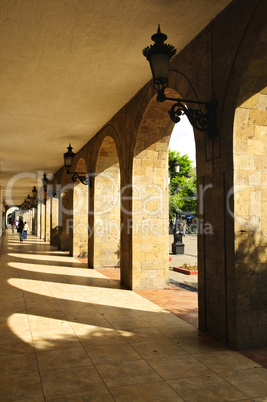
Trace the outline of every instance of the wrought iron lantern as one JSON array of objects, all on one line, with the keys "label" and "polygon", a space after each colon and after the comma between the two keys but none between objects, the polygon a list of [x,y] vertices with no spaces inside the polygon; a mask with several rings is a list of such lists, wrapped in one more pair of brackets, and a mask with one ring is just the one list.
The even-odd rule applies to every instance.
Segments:
[{"label": "wrought iron lantern", "polygon": [[63,154],[64,160],[64,165],[66,169],[67,174],[72,174],[72,181],[75,182],[79,179],[81,183],[85,185],[89,185],[90,189],[92,187],[92,183],[91,176],[88,174],[90,173],[71,172],[70,170],[72,165],[73,159],[76,154],[72,150],[73,148],[70,143],[69,146],[67,148],[68,151]]},{"label": "wrought iron lantern", "polygon": [[70,172],[70,170],[72,165],[73,159],[76,154],[72,150],[73,148],[70,143],[68,147],[67,146],[68,151],[64,153],[64,165],[66,169],[68,175]]},{"label": "wrought iron lantern", "polygon": [[[186,115],[192,126],[196,129],[202,132],[207,132],[208,138],[213,140],[217,137],[218,133],[216,125],[216,118],[217,102],[214,98],[209,102],[203,102],[178,98],[170,98],[165,95],[165,90],[167,87],[169,82],[168,77],[169,65],[171,58],[175,55],[176,51],[175,47],[172,45],[164,43],[168,36],[161,32],[159,24],[156,34],[152,35],[151,39],[155,42],[153,45],[148,46],[143,49],[143,54],[150,63],[153,79],[153,85],[157,92],[157,102],[171,101],[175,102],[169,111],[170,117],[174,123],[178,123],[180,120],[182,115]],[[197,104],[198,108],[194,109],[186,105]],[[205,106],[205,112],[202,113],[201,106]]]},{"label": "wrought iron lantern", "polygon": [[38,198],[37,197],[37,190],[35,186],[34,186],[32,190],[33,198],[34,199]]},{"label": "wrought iron lantern", "polygon": [[47,188],[49,180],[48,179],[46,173],[44,173],[43,176],[42,180],[43,186],[45,193],[47,192]]},{"label": "wrought iron lantern", "polygon": [[32,199],[30,195],[28,193],[27,199],[26,197],[27,208],[30,208],[31,206],[31,201]]},{"label": "wrought iron lantern", "polygon": [[32,190],[32,192],[33,196],[31,197],[32,203],[32,207],[36,207],[37,203],[37,190],[35,186],[34,186]]}]

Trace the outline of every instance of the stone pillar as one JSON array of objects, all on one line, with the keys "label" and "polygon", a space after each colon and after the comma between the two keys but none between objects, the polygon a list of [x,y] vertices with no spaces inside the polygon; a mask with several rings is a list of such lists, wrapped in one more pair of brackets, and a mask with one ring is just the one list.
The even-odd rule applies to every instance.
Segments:
[{"label": "stone pillar", "polygon": [[[243,348],[267,345],[267,317],[266,313],[267,303],[267,181],[267,149],[266,145],[267,131],[267,87],[258,93],[250,97],[236,109],[234,131],[234,163],[235,167],[234,176],[234,209],[230,212],[234,218],[234,229],[235,235],[234,239],[235,251],[235,273],[236,291],[233,295],[236,306],[236,322],[237,330],[231,337],[231,343],[236,343]],[[250,69],[250,74],[255,71],[258,75],[262,70],[260,61]],[[251,80],[248,76],[242,87],[244,93]]]},{"label": "stone pillar", "polygon": [[32,233],[33,235],[37,235],[37,208],[33,207],[32,210]]},{"label": "stone pillar", "polygon": [[95,183],[95,210],[94,233],[94,238],[95,242],[94,247],[94,268],[119,267],[120,263],[120,203],[119,190],[120,186],[119,173],[119,169],[117,165],[111,166],[102,173],[100,173],[96,176]]},{"label": "stone pillar", "polygon": [[45,206],[46,206],[45,210],[46,216],[46,226],[45,224],[46,230],[45,237],[45,241],[50,242],[51,238],[51,201],[52,203],[51,198],[47,198]]},{"label": "stone pillar", "polygon": [[41,238],[41,204],[42,203],[38,202],[37,207],[37,237],[40,238]]},{"label": "stone pillar", "polygon": [[64,189],[61,194],[60,203],[60,220],[61,224],[60,237],[60,250],[65,251],[69,251],[72,256],[73,252],[73,185],[68,185],[68,188]]},{"label": "stone pillar", "polygon": [[102,143],[98,156],[96,168],[94,195],[94,268],[120,267],[120,239],[121,235],[120,214],[120,172],[119,161],[115,142],[111,136],[107,136]]},{"label": "stone pillar", "polygon": [[169,248],[168,211],[167,165],[167,145],[165,141],[164,146],[165,150],[160,151],[160,145],[158,150],[146,150],[139,153],[135,158],[133,174],[134,178],[133,187],[133,214],[132,219],[133,259],[133,289],[158,288],[164,288],[168,285],[169,263]]},{"label": "stone pillar", "polygon": [[133,168],[132,197],[132,215],[128,220],[128,227],[131,232],[132,238],[132,280],[131,289],[137,289],[155,288],[156,289],[165,288],[169,282],[169,242],[168,179],[168,146],[173,126],[168,113],[169,103],[167,102],[158,106],[155,96],[151,101],[144,114],[138,130],[134,154]]},{"label": "stone pillar", "polygon": [[2,194],[1,185],[0,188],[0,237],[2,236],[3,232],[3,224],[4,222],[3,217],[3,207],[2,198]]},{"label": "stone pillar", "polygon": [[41,239],[45,239],[46,225],[46,210],[45,206],[44,201],[41,201],[40,207],[41,215],[40,214],[41,222],[41,226],[40,237]]},{"label": "stone pillar", "polygon": [[60,243],[59,226],[59,220],[58,222],[59,214],[59,199],[57,198],[52,198],[51,217],[51,245],[58,247]]},{"label": "stone pillar", "polygon": [[80,257],[88,257],[88,186],[83,184],[80,182],[75,184],[74,189],[73,217],[73,255]]}]

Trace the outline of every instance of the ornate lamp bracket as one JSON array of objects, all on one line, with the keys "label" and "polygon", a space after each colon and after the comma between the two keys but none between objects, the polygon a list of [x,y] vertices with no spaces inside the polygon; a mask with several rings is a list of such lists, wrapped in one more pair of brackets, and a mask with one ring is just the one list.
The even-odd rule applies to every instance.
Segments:
[{"label": "ornate lamp bracket", "polygon": [[[178,123],[182,115],[186,115],[189,121],[193,127],[197,130],[201,132],[206,132],[209,139],[213,141],[217,136],[218,132],[216,122],[217,100],[213,99],[209,102],[200,102],[189,100],[179,99],[181,98],[175,99],[166,97],[165,100],[170,100],[175,101],[168,113],[169,113],[171,119],[174,123]],[[197,104],[200,106],[195,109],[186,106],[186,104]],[[202,111],[200,105],[203,105],[205,109],[205,112]]]},{"label": "ornate lamp bracket", "polygon": [[[92,186],[92,178],[89,174],[85,173],[81,173],[74,172],[72,177],[72,181],[75,182],[78,180],[84,185],[88,185],[90,189]],[[71,173],[73,172],[68,172]]]}]

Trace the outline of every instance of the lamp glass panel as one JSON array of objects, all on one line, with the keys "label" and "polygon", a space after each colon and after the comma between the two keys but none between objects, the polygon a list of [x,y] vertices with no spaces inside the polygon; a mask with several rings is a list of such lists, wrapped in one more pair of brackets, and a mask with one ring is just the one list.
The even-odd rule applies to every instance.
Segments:
[{"label": "lamp glass panel", "polygon": [[65,156],[64,154],[64,164],[67,169],[71,167],[72,163],[72,161],[73,157],[71,156]]},{"label": "lamp glass panel", "polygon": [[150,64],[154,80],[155,79],[164,78],[168,79],[169,63],[169,57],[168,55],[163,53],[158,53],[160,54],[155,54],[150,57]]}]

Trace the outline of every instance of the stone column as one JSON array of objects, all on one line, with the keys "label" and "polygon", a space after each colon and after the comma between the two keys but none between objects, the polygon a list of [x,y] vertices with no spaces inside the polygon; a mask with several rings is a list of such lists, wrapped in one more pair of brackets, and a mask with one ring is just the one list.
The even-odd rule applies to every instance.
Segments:
[{"label": "stone column", "polygon": [[59,224],[58,220],[59,216],[59,199],[57,198],[52,198],[51,217],[51,244],[54,246],[58,247],[60,242],[59,229]]},{"label": "stone column", "polygon": [[68,185],[70,186],[61,193],[60,206],[60,220],[61,224],[60,239],[60,250],[65,251],[69,251],[72,256],[73,252],[73,185]]},{"label": "stone column", "polygon": [[45,241],[50,242],[51,238],[51,198],[48,198],[46,201],[46,226],[45,224],[46,230],[45,237]]}]

